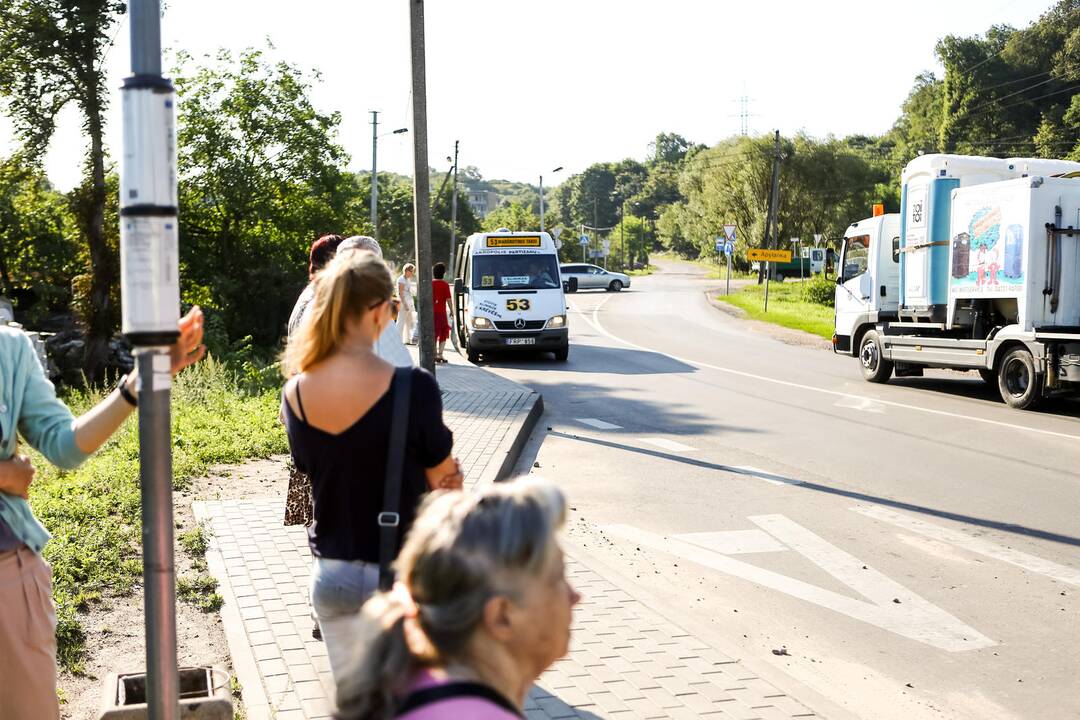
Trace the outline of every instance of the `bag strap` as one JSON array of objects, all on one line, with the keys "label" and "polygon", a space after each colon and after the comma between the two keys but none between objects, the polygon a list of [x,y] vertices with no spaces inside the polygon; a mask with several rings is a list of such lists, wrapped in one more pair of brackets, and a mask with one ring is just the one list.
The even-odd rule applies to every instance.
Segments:
[{"label": "bag strap", "polygon": [[392,564],[397,554],[398,537],[400,522],[400,499],[408,421],[412,366],[396,368],[392,382],[394,398],[390,437],[386,464],[383,509],[378,518],[380,541],[380,555],[379,588],[384,591],[389,590],[393,582]]},{"label": "bag strap", "polygon": [[396,708],[395,717],[401,717],[421,707],[439,702],[443,700],[457,698],[476,698],[485,700],[503,709],[517,717],[522,717],[521,711],[502,695],[487,685],[470,682],[453,682],[445,684],[437,685],[412,692],[406,698],[403,703]]}]

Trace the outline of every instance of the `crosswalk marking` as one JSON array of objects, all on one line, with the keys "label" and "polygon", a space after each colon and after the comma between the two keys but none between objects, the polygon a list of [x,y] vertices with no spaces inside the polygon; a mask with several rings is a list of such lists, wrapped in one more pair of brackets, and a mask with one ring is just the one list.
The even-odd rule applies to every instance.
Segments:
[{"label": "crosswalk marking", "polygon": [[641,438],[642,441],[672,452],[693,452],[695,449],[684,444],[664,438],[652,437]]},{"label": "crosswalk marking", "polygon": [[618,430],[623,429],[621,426],[610,423],[594,418],[577,418],[576,421],[583,424],[602,430]]},{"label": "crosswalk marking", "polygon": [[1065,583],[1080,586],[1080,571],[1036,556],[982,539],[970,536],[957,530],[926,522],[918,518],[892,511],[880,506],[871,505],[850,508],[855,512],[885,522],[926,537],[948,543],[963,549],[1035,572]]},{"label": "crosswalk marking", "polygon": [[609,525],[601,527],[607,536],[626,540],[640,547],[645,546],[786,594],[910,639],[950,652],[966,651],[993,646],[995,642],[962,621],[808,530],[782,515],[761,515],[748,518],[764,533],[781,545],[799,554],[865,599],[859,599],[731,557],[728,553],[776,552],[776,546],[766,543],[760,535],[693,534],[688,536],[667,536],[626,525]]}]

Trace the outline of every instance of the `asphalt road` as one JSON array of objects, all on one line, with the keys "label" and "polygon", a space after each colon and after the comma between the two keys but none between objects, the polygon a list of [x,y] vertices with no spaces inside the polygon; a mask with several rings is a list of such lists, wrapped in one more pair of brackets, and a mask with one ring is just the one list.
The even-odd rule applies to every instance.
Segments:
[{"label": "asphalt road", "polygon": [[543,357],[497,357],[486,363],[491,370],[541,391],[547,408],[524,466],[562,485],[575,509],[570,536],[650,593],[665,599],[667,613],[708,623],[746,658],[765,663],[863,718],[1080,718],[1080,422],[1077,402],[1059,400],[1040,413],[1012,411],[974,375],[937,372],[880,386],[862,382],[855,359],[779,341],[710,306],[705,293],[719,282],[705,280],[690,266],[670,265],[652,277],[636,278],[629,292],[570,294],[571,355],[564,365]]}]

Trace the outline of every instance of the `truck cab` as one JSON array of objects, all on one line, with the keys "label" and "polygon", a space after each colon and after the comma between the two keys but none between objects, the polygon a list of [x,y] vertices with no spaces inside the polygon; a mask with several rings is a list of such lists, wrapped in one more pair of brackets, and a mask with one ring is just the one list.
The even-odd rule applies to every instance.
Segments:
[{"label": "truck cab", "polygon": [[858,354],[859,330],[896,317],[899,307],[901,242],[900,237],[900,214],[879,215],[851,224],[845,233],[838,265],[834,300],[835,318],[834,352],[845,354]]}]

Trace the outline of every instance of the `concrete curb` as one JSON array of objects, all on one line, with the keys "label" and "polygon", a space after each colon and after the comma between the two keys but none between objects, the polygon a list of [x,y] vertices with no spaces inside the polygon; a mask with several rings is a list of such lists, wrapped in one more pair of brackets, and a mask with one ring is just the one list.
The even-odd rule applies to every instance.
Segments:
[{"label": "concrete curb", "polygon": [[[263,683],[232,587],[229,581],[224,559],[211,533],[211,544],[205,554],[210,574],[218,583],[218,589],[224,601],[219,612],[235,677],[240,684],[241,696],[246,716],[251,719],[272,717],[273,713],[264,690]],[[208,520],[201,501],[193,501],[192,512],[197,522],[204,523]]]},{"label": "concrete curb", "polygon": [[501,482],[507,479],[512,473],[521,455],[523,450],[544,412],[544,405],[542,396],[538,393],[533,392],[534,399],[526,415],[520,424],[512,439],[496,452],[505,452],[502,463],[496,471],[493,478],[493,482]]}]

